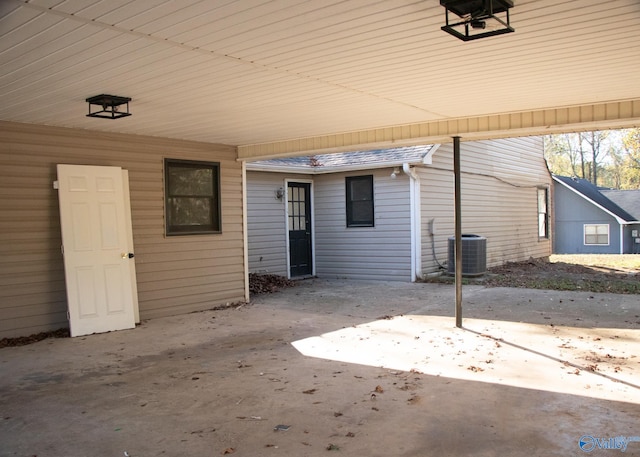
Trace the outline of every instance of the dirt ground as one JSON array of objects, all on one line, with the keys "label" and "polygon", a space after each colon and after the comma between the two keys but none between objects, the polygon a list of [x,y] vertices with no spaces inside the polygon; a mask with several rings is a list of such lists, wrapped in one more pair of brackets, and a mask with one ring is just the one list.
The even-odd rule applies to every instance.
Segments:
[{"label": "dirt ground", "polygon": [[[480,284],[490,287],[512,287],[557,290],[569,290],[626,294],[640,294],[640,256],[636,255],[555,255],[550,258],[535,259],[519,262],[510,262],[503,265],[488,269],[487,274],[477,278],[464,279],[468,283]],[[453,282],[453,278],[448,275],[429,279],[428,282]]]},{"label": "dirt ground", "polygon": [[[573,280],[581,279],[585,277],[598,281],[616,279],[637,282],[639,273],[638,266],[640,266],[640,256],[596,256],[556,255],[549,258],[535,259],[519,262],[509,262],[504,265],[490,269],[490,273],[497,274],[512,274],[520,276],[532,276],[540,278],[559,277],[563,276]],[[632,259],[627,261],[627,257]]]},{"label": "dirt ground", "polygon": [[[51,338],[24,346],[0,348],[0,456],[142,457],[155,456],[314,456],[333,455],[368,456],[583,456],[587,447],[624,436],[628,455],[640,455],[640,443],[630,439],[640,436],[640,329],[640,304],[635,295],[526,289],[465,285],[463,329],[453,327],[454,290],[451,285],[310,279],[276,292],[257,295],[249,305],[145,321],[135,329],[77,338]],[[590,455],[604,456],[616,451],[597,448]]]}]

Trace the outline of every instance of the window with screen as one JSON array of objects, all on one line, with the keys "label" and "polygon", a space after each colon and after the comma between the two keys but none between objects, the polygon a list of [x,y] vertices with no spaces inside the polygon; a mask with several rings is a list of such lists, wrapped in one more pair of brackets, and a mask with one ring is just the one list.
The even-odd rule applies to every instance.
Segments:
[{"label": "window with screen", "polygon": [[538,210],[538,236],[545,239],[549,238],[549,233],[548,198],[548,188],[537,188]]},{"label": "window with screen", "polygon": [[365,176],[346,177],[346,197],[347,227],[374,227],[374,210],[373,187],[373,175],[367,175]]},{"label": "window with screen", "polygon": [[214,233],[221,233],[220,184],[220,163],[165,159],[165,207],[166,235],[180,235]]}]

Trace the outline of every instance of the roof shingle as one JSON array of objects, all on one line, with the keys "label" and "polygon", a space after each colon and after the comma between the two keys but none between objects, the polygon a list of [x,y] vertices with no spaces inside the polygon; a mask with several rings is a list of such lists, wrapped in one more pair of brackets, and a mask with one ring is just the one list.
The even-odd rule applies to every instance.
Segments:
[{"label": "roof shingle", "polygon": [[589,181],[585,179],[574,177],[570,177],[554,175],[553,178],[571,188],[593,202],[607,210],[613,214],[627,222],[637,221],[638,219],[617,204],[604,193],[611,191],[607,190],[601,190]]}]

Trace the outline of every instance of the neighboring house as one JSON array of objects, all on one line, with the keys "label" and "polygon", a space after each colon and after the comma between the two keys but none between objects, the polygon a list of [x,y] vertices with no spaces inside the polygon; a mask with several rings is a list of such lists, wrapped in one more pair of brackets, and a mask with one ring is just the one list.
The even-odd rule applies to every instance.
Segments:
[{"label": "neighboring house", "polygon": [[[412,281],[438,271],[448,261],[448,240],[454,233],[454,182],[452,145],[448,144],[318,155],[310,157],[260,161],[247,164],[247,200],[249,268],[251,272],[278,274],[293,277],[309,276]],[[548,202],[551,178],[543,158],[542,140],[537,137],[461,143],[462,231],[487,237],[487,266],[549,255],[551,251]]]},{"label": "neighboring house", "polygon": [[[143,319],[202,310],[248,298],[245,277],[243,221],[243,171],[235,147],[141,136],[117,134],[4,122],[0,122],[0,215],[0,231],[3,240],[0,261],[0,338],[24,335],[67,327],[67,291],[64,268],[58,191],[54,189],[54,181],[58,180],[56,164],[72,164],[123,168],[128,170],[134,258],[125,260],[129,243],[113,249],[115,263],[135,263],[139,315]],[[198,205],[206,201],[211,211],[194,221],[182,210],[190,204],[175,183],[165,192],[165,184],[203,169],[202,164],[211,166],[204,172],[208,177],[205,195],[198,196]],[[165,222],[165,201],[172,207],[168,214],[173,216]],[[106,295],[123,292],[108,287]],[[85,286],[80,295],[86,299],[88,290]],[[112,234],[107,233],[102,239],[113,240]],[[87,266],[80,274],[89,275]],[[188,191],[193,194],[201,191],[195,188]],[[107,207],[102,214],[111,215]],[[190,170],[182,165],[197,166]]]},{"label": "neighboring house", "polygon": [[554,176],[554,195],[555,213],[554,252],[560,254],[617,254],[640,253],[640,191],[623,191],[600,189],[587,180],[575,177]]}]

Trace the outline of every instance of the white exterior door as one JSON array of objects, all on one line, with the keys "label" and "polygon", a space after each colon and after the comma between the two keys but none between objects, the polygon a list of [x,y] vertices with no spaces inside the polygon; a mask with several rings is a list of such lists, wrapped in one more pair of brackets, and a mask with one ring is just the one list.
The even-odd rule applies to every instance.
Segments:
[{"label": "white exterior door", "polygon": [[58,164],[57,168],[61,225],[70,330],[72,337],[135,327],[135,320],[137,300],[133,296],[134,287],[132,283],[133,247],[128,237],[127,216],[128,201],[125,201],[125,187],[123,183],[123,170],[118,167],[67,165]]}]

